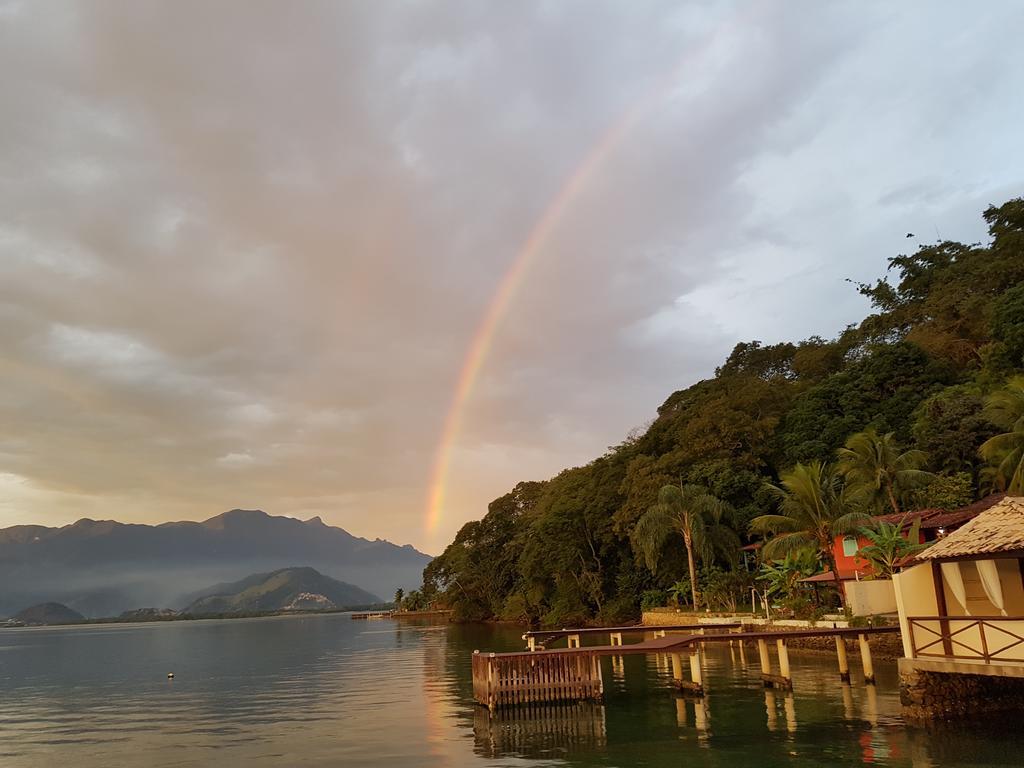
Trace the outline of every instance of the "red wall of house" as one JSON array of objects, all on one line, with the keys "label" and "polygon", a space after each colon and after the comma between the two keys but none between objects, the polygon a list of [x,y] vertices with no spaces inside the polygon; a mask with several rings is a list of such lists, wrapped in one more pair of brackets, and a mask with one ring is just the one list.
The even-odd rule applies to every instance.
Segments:
[{"label": "red wall of house", "polygon": [[[833,553],[838,571],[841,573],[846,572],[859,571],[863,573],[867,568],[867,564],[864,560],[850,556],[845,555],[843,549],[843,542],[844,536],[835,536],[833,543]],[[865,537],[858,537],[858,548],[865,546],[870,542]]]},{"label": "red wall of house", "polygon": [[[843,542],[844,536],[835,536],[833,542],[833,553],[835,560],[837,569],[840,573],[858,571],[862,573],[866,572],[869,568],[867,561],[853,556],[846,556],[843,551]],[[871,543],[864,537],[858,535],[858,549]],[[919,538],[919,543],[923,543],[925,539],[922,533]]]}]

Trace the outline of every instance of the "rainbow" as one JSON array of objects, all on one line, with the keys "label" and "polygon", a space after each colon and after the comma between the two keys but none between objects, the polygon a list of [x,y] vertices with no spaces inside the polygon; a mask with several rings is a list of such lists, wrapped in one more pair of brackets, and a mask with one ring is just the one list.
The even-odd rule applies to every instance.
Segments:
[{"label": "rainbow", "polygon": [[702,45],[686,53],[678,64],[615,122],[598,140],[562,185],[531,231],[502,278],[470,343],[458,377],[453,398],[445,419],[430,474],[425,526],[428,536],[435,532],[442,517],[452,453],[462,425],[464,411],[493,342],[495,333],[531,267],[536,261],[564,215],[622,140],[649,111],[659,104],[687,65],[712,45],[727,24],[723,21]]}]

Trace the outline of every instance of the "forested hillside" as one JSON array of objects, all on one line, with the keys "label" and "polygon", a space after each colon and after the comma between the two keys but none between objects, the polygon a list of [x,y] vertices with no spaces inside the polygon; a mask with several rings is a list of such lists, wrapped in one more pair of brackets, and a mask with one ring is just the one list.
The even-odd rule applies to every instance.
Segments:
[{"label": "forested hillside", "polygon": [[[413,599],[448,603],[461,618],[501,618],[561,624],[592,619],[613,622],[635,616],[646,590],[665,590],[687,576],[686,555],[680,536],[668,538],[653,573],[634,539],[637,521],[655,502],[664,484],[696,485],[730,505],[729,525],[744,542],[750,541],[749,523],[755,516],[775,511],[778,501],[770,486],[798,462],[830,462],[851,434],[867,428],[893,435],[901,446],[923,450],[934,479],[904,500],[907,505],[953,507],[1005,486],[1012,478],[1007,462],[1017,460],[1010,444],[989,464],[978,455],[981,444],[1001,431],[985,402],[1024,369],[1024,200],[1016,199],[984,212],[992,240],[986,246],[944,241],[891,259],[888,277],[858,287],[871,301],[874,313],[832,339],[817,338],[766,346],[756,341],[738,344],[713,377],[668,396],[651,425],[585,466],[566,470],[545,482],[523,482],[491,503],[482,520],[466,523],[446,550],[425,569],[422,593]],[[705,556],[700,565],[707,601],[726,603],[746,586],[729,552]]]}]

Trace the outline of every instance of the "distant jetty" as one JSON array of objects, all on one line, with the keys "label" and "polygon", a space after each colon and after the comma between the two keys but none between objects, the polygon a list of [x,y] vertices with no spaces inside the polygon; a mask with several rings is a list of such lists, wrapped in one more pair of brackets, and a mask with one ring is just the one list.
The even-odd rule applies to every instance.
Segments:
[{"label": "distant jetty", "polygon": [[407,611],[374,611],[353,613],[350,618],[362,620],[392,618],[398,619],[415,618],[436,618],[443,617],[447,618],[451,616],[452,610],[447,609],[443,610]]}]

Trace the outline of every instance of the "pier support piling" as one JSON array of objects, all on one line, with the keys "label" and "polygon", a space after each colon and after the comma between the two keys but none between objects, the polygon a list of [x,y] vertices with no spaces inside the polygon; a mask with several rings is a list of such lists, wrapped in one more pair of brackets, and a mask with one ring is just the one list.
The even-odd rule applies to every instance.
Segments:
[{"label": "pier support piling", "polygon": [[875,679],[870,648],[866,634],[858,634],[865,684],[875,684]]},{"label": "pier support piling", "polygon": [[683,676],[682,659],[681,654],[677,653],[671,653],[673,680],[678,683],[684,680]]},{"label": "pier support piling", "polygon": [[846,644],[844,638],[840,636],[835,636],[835,642],[840,678],[842,682],[850,683],[850,674],[849,667]]},{"label": "pier support piling", "polygon": [[791,673],[788,652],[787,640],[781,638],[776,641],[779,660],[780,676],[791,684]]},{"label": "pier support piling", "polygon": [[695,693],[704,694],[703,684],[701,658],[701,653],[699,649],[695,648],[691,650],[689,658],[690,664],[691,681],[693,685],[693,689]]},{"label": "pier support piling", "polygon": [[761,672],[763,676],[771,675],[771,663],[766,640],[762,639],[758,639],[757,641],[760,660]]}]

